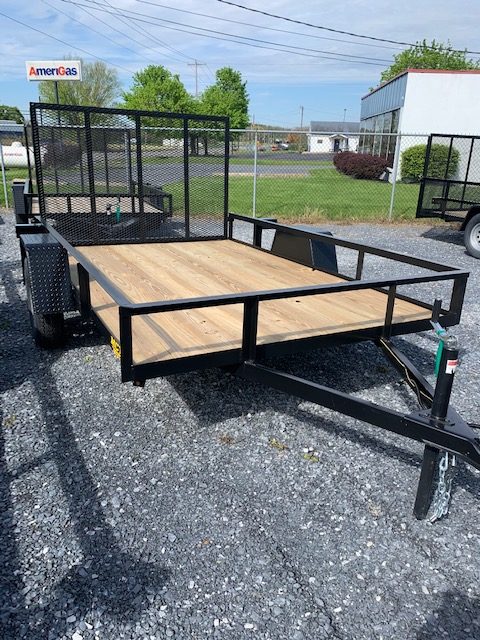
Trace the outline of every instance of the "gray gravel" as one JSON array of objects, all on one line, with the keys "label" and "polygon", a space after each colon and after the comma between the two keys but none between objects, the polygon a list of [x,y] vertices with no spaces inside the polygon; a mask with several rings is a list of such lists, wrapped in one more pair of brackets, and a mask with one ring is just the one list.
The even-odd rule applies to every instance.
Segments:
[{"label": "gray gravel", "polygon": [[[1,541],[0,637],[7,639],[121,639],[258,638],[288,640],[455,639],[480,638],[479,496],[480,474],[461,464],[450,518],[434,525],[415,521],[411,513],[421,456],[419,445],[297,399],[261,388],[214,370],[149,381],[144,390],[119,383],[119,365],[101,336],[72,327],[67,349],[43,353],[32,345],[11,213],[4,212],[0,228],[1,252],[0,325],[1,374],[0,505]],[[472,272],[459,336],[465,349],[454,389],[454,403],[467,419],[479,421],[480,401],[478,317],[480,263],[466,255],[457,235],[444,227],[355,225],[334,228],[335,234],[468,268]],[[400,409],[416,408],[413,396],[370,344],[336,348],[273,362],[279,367]],[[431,373],[435,344],[430,335],[418,335],[397,341],[425,373]],[[378,274],[385,272],[374,262],[367,267]]]}]

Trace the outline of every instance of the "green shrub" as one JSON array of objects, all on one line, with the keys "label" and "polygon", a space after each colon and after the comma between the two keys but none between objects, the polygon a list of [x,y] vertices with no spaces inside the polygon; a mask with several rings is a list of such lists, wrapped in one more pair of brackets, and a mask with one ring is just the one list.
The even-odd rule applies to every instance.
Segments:
[{"label": "green shrub", "polygon": [[[452,148],[447,175],[445,175],[449,152],[449,145],[437,144],[431,144],[428,172],[428,177],[435,178],[453,178],[457,172],[459,161],[459,153],[457,149]],[[419,144],[408,148],[402,152],[401,174],[403,180],[415,181],[419,181],[423,175],[426,151],[427,146],[424,144]]]}]

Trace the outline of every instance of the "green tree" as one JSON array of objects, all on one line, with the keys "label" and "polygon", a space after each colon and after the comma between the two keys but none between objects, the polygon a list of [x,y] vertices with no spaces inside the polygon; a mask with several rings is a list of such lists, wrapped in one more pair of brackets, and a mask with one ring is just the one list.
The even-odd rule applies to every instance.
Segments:
[{"label": "green tree", "polygon": [[162,65],[151,65],[133,75],[133,87],[128,91],[123,93],[124,106],[129,109],[135,109],[187,113],[193,110],[193,99],[185,88],[178,75],[172,73]]},{"label": "green tree", "polygon": [[248,112],[249,102],[249,98],[246,87],[246,83],[242,79],[241,73],[229,67],[220,68],[216,73],[216,82],[205,90],[201,98],[201,107],[203,112],[210,115],[228,116],[230,119],[230,126],[233,128],[247,128],[249,121]]},{"label": "green tree", "polygon": [[[99,60],[91,63],[82,61],[82,81],[58,81],[59,102],[63,104],[107,107],[112,105],[120,94],[121,86],[116,71]],[[54,81],[43,81],[39,83],[40,98],[43,102],[56,103]]]},{"label": "green tree", "polygon": [[19,109],[16,107],[5,105],[0,105],[0,120],[12,120],[19,124],[24,124],[24,119]]},{"label": "green tree", "polygon": [[394,62],[381,75],[381,82],[385,82],[393,78],[402,72],[410,68],[417,69],[434,69],[457,70],[480,69],[480,63],[468,58],[466,52],[453,50],[450,43],[444,44],[432,40],[431,44],[427,44],[426,39],[394,56]]}]

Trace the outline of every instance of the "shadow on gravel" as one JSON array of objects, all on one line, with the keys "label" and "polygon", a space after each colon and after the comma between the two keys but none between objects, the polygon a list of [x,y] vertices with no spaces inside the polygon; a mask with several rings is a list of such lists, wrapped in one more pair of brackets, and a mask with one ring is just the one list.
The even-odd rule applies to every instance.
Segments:
[{"label": "shadow on gravel", "polygon": [[459,228],[452,227],[448,227],[442,228],[443,227],[434,226],[421,234],[422,237],[441,242],[463,246],[463,232],[459,230]]},{"label": "shadow on gravel", "polygon": [[[341,414],[331,413],[332,418],[320,417],[302,408],[303,400],[228,375],[216,370],[208,370],[184,375],[173,376],[168,380],[194,414],[202,427],[256,412],[280,411],[327,433],[331,433],[352,443],[357,444],[386,458],[394,459],[419,470],[423,456],[383,438],[383,430],[378,427],[378,437],[369,433],[365,429],[349,426]],[[415,397],[408,386],[400,382],[401,377],[372,343],[362,343],[329,348],[305,354],[299,354],[272,360],[266,363],[276,369],[328,385],[343,392],[353,394],[373,388],[392,387],[400,402],[408,407],[407,411],[416,411],[418,407]],[[394,342],[421,370],[428,371],[434,364],[434,349],[425,349],[400,338]],[[458,469],[453,491],[460,486],[477,498],[480,493],[480,479],[467,464],[460,464]],[[432,337],[432,341],[436,348],[437,341]]]},{"label": "shadow on gravel", "polygon": [[[11,473],[7,471],[2,441],[0,441],[0,458],[1,524],[2,542],[0,550],[2,581],[5,587],[2,598],[4,605],[0,614],[3,629],[0,636],[11,640],[26,637],[30,640],[38,638],[60,638],[71,626],[65,620],[72,610],[79,622],[94,608],[123,621],[131,622],[148,606],[147,591],[161,591],[168,577],[168,572],[162,568],[137,559],[120,548],[120,534],[115,532],[106,520],[97,493],[96,487],[82,454],[76,443],[76,438],[51,369],[60,352],[43,352],[27,347],[19,356],[18,368],[26,372],[23,379],[2,384],[3,389],[10,388],[28,380],[35,392],[42,410],[37,422],[42,424],[49,443],[48,453]],[[70,523],[81,551],[81,564],[75,564],[45,597],[45,604],[27,607],[23,596],[24,586],[18,560],[19,553],[15,541],[15,528],[9,482],[48,460],[56,464],[61,489],[68,506]],[[7,269],[3,263],[3,283],[7,295],[9,312],[24,318],[24,305],[17,292],[17,282],[12,269]],[[41,360],[45,366],[40,370],[36,367]],[[18,270],[18,263],[11,263]]]},{"label": "shadow on gravel", "polygon": [[464,594],[458,591],[447,591],[443,596],[442,602],[439,608],[430,615],[425,623],[417,632],[415,636],[416,640],[437,640],[440,638],[446,638],[450,640],[473,640],[480,637],[480,600],[477,598],[469,598]]}]

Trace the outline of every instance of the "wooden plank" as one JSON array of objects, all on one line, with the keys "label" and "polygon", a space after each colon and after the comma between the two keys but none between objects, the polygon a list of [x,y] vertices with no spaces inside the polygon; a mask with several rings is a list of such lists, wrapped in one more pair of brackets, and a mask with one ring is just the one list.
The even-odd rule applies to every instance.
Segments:
[{"label": "wooden plank", "polygon": [[[82,254],[98,268],[133,302],[137,303],[319,284],[341,282],[340,278],[228,240],[179,243],[80,247]],[[383,326],[387,301],[386,295],[373,289],[260,303],[258,334],[258,343],[263,344]],[[243,305],[237,305],[163,313],[135,317],[132,324],[134,360],[136,364],[237,348],[241,346]],[[97,283],[92,282],[92,304],[95,311],[114,337],[118,340],[118,308]],[[430,318],[430,312],[419,306],[402,300],[396,300],[393,323]]]}]

